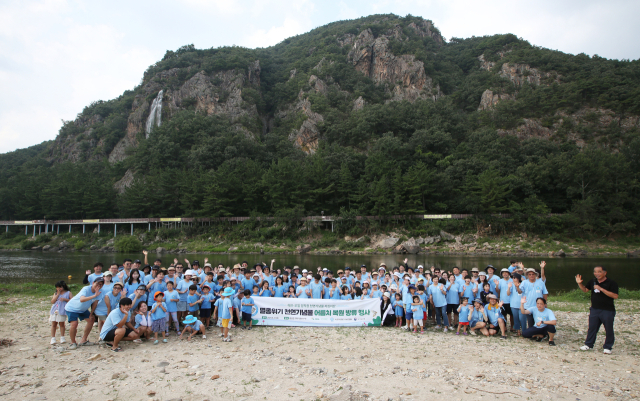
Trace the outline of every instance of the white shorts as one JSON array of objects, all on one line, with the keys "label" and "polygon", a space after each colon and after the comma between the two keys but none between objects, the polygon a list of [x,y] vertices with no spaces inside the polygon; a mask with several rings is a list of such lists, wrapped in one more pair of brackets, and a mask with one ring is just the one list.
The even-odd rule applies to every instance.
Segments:
[{"label": "white shorts", "polygon": [[49,318],[49,322],[66,322],[67,318],[67,315],[62,315],[55,313],[56,314],[51,314]]}]

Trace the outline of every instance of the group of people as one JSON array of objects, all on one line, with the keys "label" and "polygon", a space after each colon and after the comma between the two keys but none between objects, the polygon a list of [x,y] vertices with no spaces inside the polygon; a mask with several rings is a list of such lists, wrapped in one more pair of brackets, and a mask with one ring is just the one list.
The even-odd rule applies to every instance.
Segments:
[{"label": "group of people", "polygon": [[[540,263],[540,270],[525,268],[522,262],[514,260],[499,272],[490,264],[482,271],[476,267],[470,270],[453,267],[451,271],[444,271],[434,266],[426,269],[421,265],[414,268],[407,264],[408,260],[389,270],[384,262],[371,272],[365,264],[356,269],[348,267],[335,271],[320,267],[314,272],[295,266],[275,269],[273,259],[270,265],[258,263],[251,266],[246,262],[225,268],[221,263],[213,267],[205,257],[203,268],[198,261],[180,263],[177,259],[166,269],[159,258],[150,266],[145,251],[145,261],[125,259],[122,265],[113,262],[104,273],[102,263],[95,263],[92,272],[88,269],[83,281],[86,286],[74,297],[63,280],[56,284],[56,291],[51,300],[51,344],[56,344],[55,329],[60,328],[60,342],[64,343],[65,323],[69,322],[70,350],[90,343],[88,339],[94,324],[98,327],[100,341],[109,344],[114,352],[121,352],[120,342],[150,340],[157,344],[168,341],[167,337],[173,328],[180,339],[200,333],[206,340],[207,330],[214,325],[218,327],[223,341],[232,341],[228,330],[237,326],[251,331],[254,297],[289,297],[347,301],[367,299],[380,299],[382,325],[400,327],[422,333],[431,322],[435,329],[454,330],[457,335],[480,334],[487,336],[499,334],[501,339],[507,339],[507,333],[550,343],[553,347],[557,321],[553,311],[547,308],[547,292],[544,261]],[[617,285],[606,278],[606,269],[597,266],[594,271],[595,279],[583,286],[581,277],[575,277],[581,289],[592,292],[592,308],[589,334],[583,350],[593,349],[596,333],[590,328],[603,323],[608,332],[604,351],[610,353],[613,345],[613,314],[598,311],[611,308],[617,295]],[[76,342],[78,321],[88,321],[80,341]]]}]

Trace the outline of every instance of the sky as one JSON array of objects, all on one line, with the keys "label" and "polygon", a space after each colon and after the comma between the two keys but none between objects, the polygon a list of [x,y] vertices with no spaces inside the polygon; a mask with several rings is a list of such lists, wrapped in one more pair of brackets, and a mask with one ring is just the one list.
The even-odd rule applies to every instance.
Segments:
[{"label": "sky", "polygon": [[91,101],[112,99],[139,84],[145,69],[161,59],[167,50],[174,50],[186,44],[194,44],[198,49],[232,45],[254,48],[274,45],[286,38],[338,20],[353,19],[373,14],[393,13],[402,16],[409,14],[432,20],[446,39],[512,33],[536,45],[573,54],[584,53],[609,58],[634,60],[640,58],[640,29],[637,18],[640,14],[640,0],[563,0],[528,2],[501,1],[369,0],[201,0],[147,1],[1,0],[0,8],[0,154],[55,139],[63,120],[72,120]]}]

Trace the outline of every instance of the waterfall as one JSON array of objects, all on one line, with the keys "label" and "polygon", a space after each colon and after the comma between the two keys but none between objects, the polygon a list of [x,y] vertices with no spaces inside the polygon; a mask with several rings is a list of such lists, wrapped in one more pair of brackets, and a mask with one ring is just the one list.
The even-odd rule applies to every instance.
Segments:
[{"label": "waterfall", "polygon": [[163,90],[160,90],[157,96],[153,101],[151,105],[150,112],[146,124],[146,137],[148,137],[154,125],[159,126],[161,125],[162,105],[163,94]]}]

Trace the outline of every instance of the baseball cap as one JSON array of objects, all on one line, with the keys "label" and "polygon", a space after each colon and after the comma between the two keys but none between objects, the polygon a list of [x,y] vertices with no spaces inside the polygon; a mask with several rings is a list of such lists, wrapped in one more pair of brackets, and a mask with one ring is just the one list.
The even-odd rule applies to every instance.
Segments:
[{"label": "baseball cap", "polygon": [[135,263],[140,264],[142,263],[141,260],[137,259],[133,262]]},{"label": "baseball cap", "polygon": [[536,274],[538,273],[534,270],[536,269],[531,268],[527,268],[526,271],[527,274],[531,272],[536,273]]},{"label": "baseball cap", "polygon": [[142,290],[146,291],[147,289],[148,288],[144,285],[139,285],[137,288],[137,290]]},{"label": "baseball cap", "polygon": [[212,267],[211,263],[205,263],[204,267]]},{"label": "baseball cap", "polygon": [[104,283],[104,281],[105,281],[103,277],[99,277],[95,279],[94,282],[94,283],[98,282],[99,283]]}]

